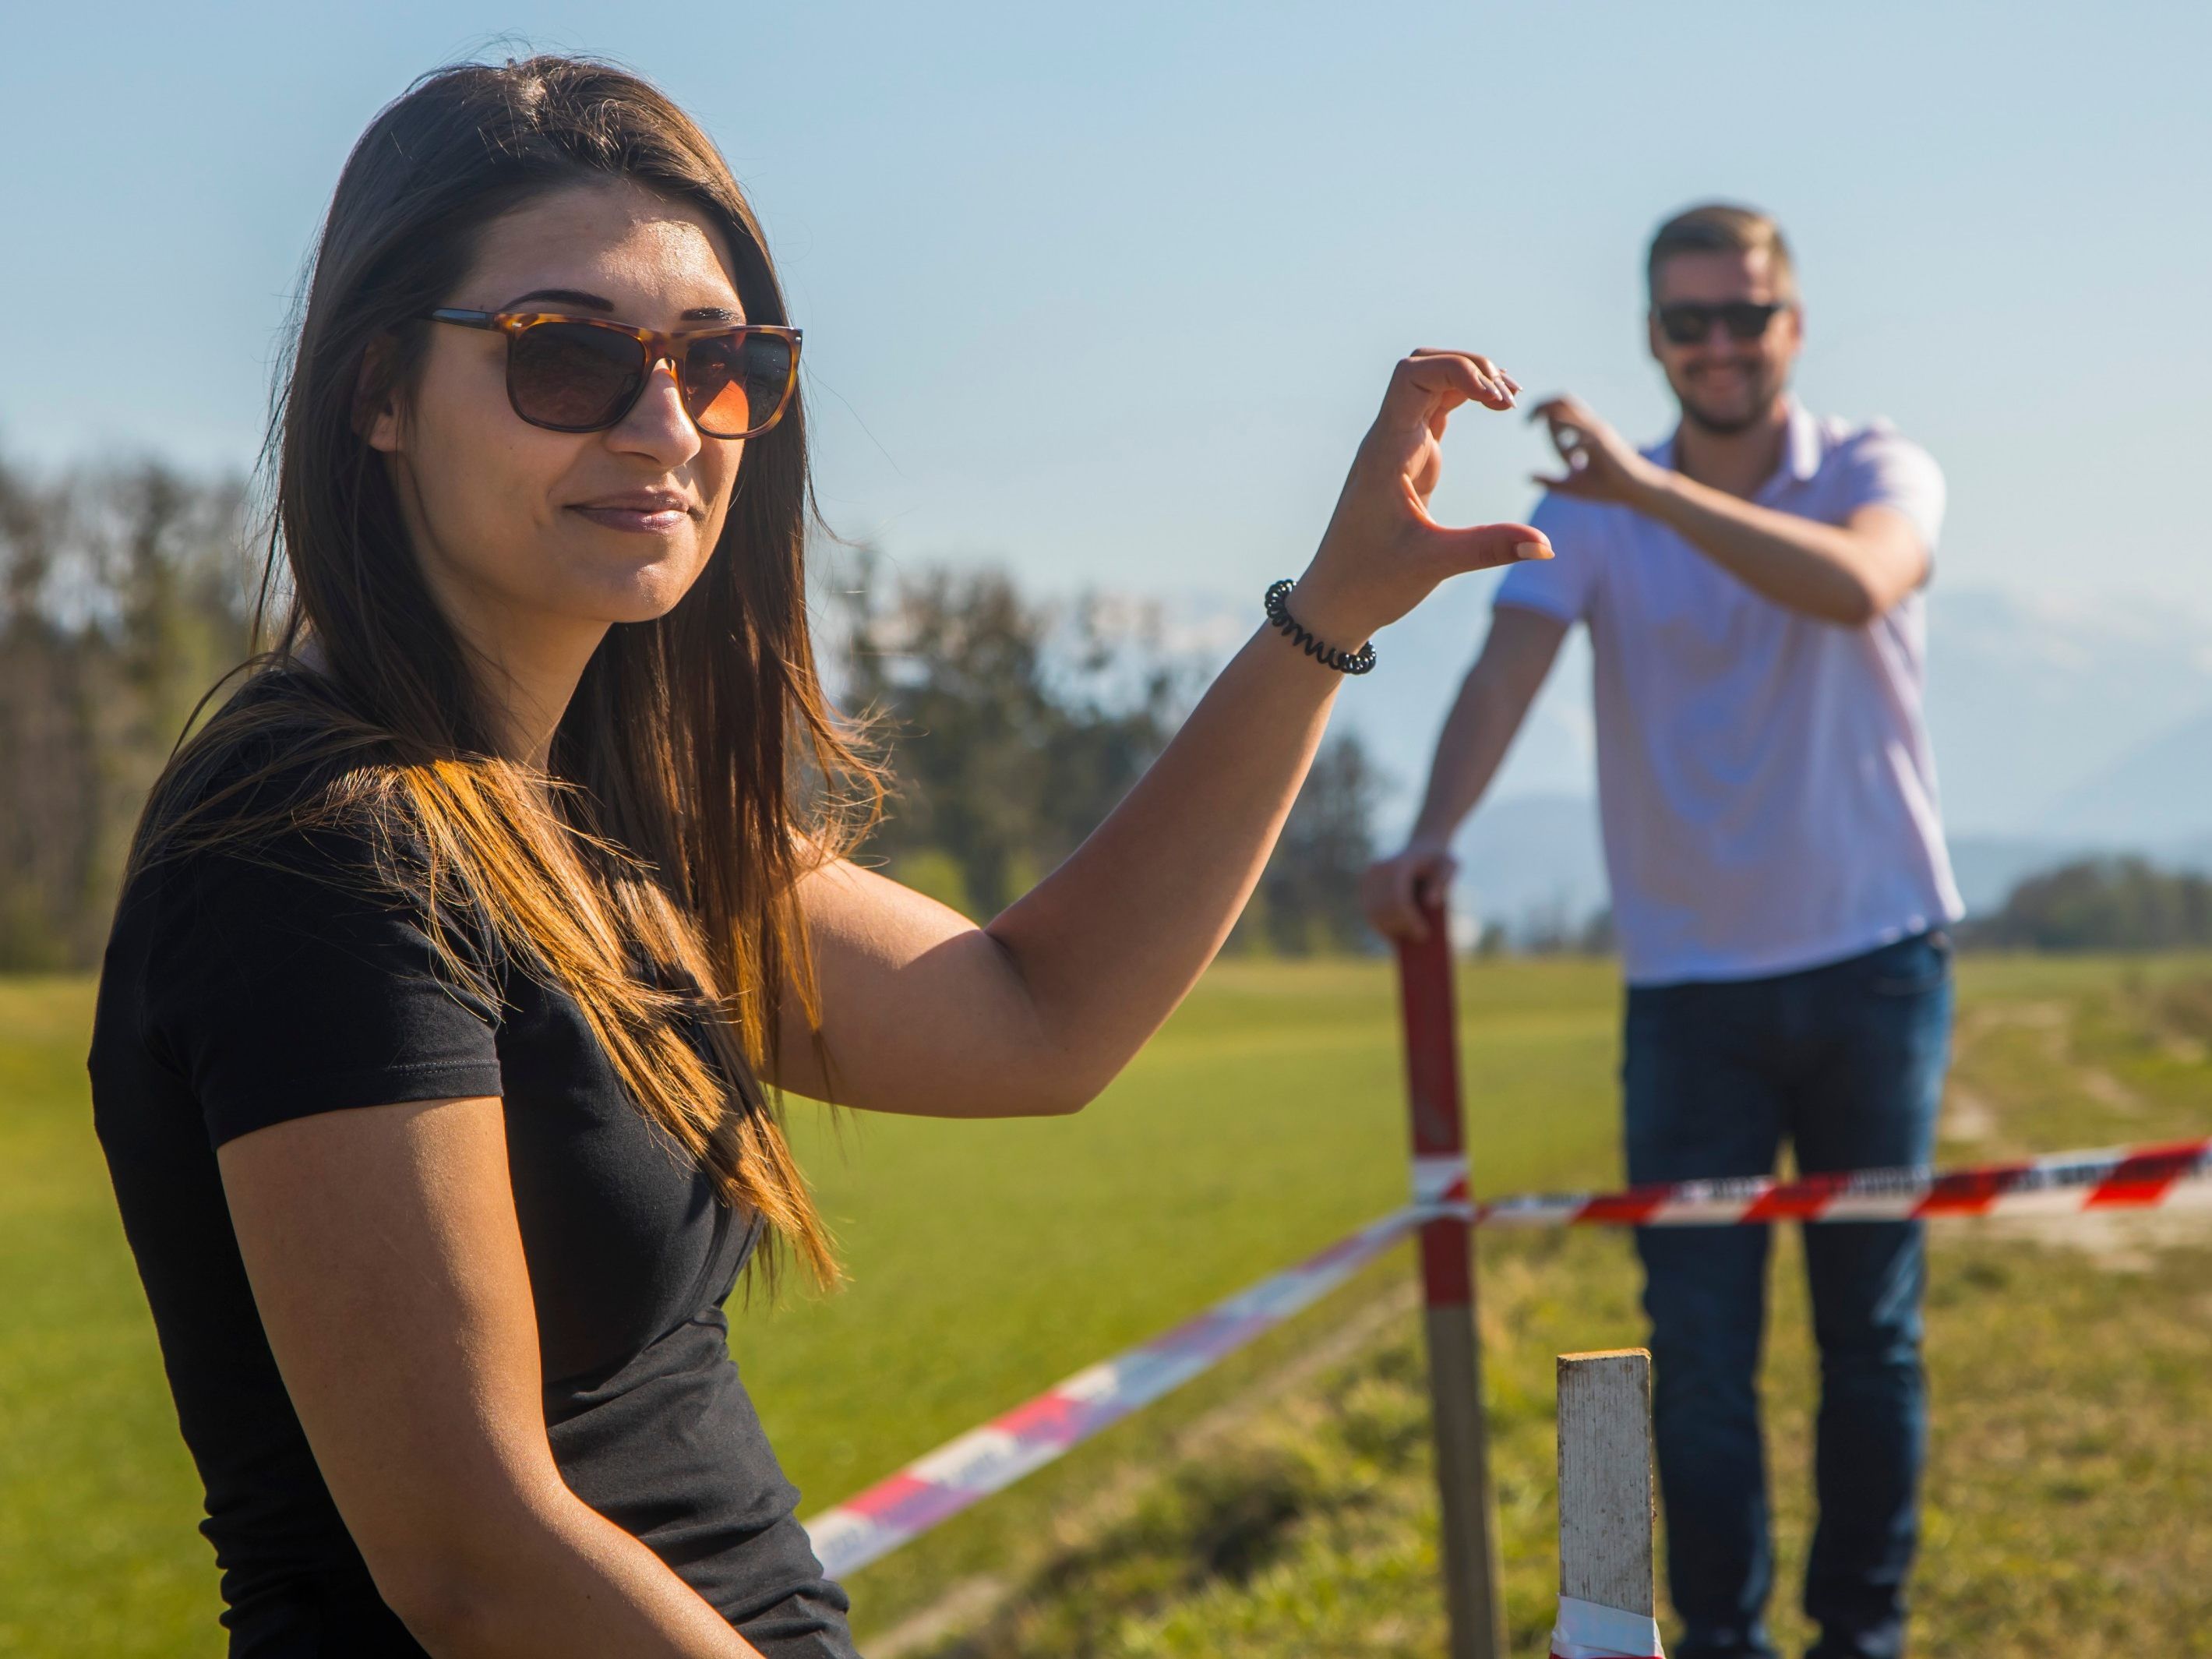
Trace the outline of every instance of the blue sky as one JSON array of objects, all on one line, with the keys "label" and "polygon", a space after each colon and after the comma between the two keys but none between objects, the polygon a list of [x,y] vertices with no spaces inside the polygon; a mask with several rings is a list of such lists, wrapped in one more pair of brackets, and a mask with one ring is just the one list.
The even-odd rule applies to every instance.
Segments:
[{"label": "blue sky", "polygon": [[[1656,220],[1692,199],[1723,195],[1769,206],[1797,244],[1810,316],[1802,390],[1816,409],[1892,418],[1938,455],[1953,489],[1938,584],[2212,616],[2198,476],[2212,428],[2212,104],[2196,81],[2212,41],[2203,6],[1604,4],[1494,6],[727,4],[692,8],[394,2],[375,6],[16,7],[0,60],[0,216],[14,255],[0,264],[0,453],[58,463],[155,449],[202,465],[250,459],[290,294],[345,151],[374,110],[424,68],[512,43],[607,52],[660,81],[714,131],[760,207],[806,335],[820,488],[834,526],[907,561],[1000,558],[1037,585],[1249,599],[1306,558],[1394,357],[1418,343],[1492,351],[1533,390],[1572,388],[1641,438],[1662,431],[1668,413],[1640,346],[1638,252]],[[1455,428],[1440,510],[1463,518],[1522,516],[1542,447],[1519,421],[1486,417]],[[129,354],[131,398],[100,367],[106,349]],[[1478,583],[1447,605],[1479,627]]]}]

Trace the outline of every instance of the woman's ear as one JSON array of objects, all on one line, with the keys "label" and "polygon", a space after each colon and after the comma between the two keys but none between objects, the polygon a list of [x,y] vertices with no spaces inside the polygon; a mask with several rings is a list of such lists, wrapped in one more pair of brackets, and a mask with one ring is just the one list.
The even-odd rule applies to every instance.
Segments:
[{"label": "woman's ear", "polygon": [[397,343],[391,335],[382,333],[373,339],[365,349],[354,393],[351,422],[354,430],[373,448],[390,454],[399,447],[399,411],[392,369]]}]

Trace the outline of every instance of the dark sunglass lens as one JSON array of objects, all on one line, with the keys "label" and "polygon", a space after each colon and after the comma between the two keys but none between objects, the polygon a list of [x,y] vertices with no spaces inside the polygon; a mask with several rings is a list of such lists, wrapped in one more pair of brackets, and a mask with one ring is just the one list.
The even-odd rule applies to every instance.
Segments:
[{"label": "dark sunglass lens", "polygon": [[618,331],[583,324],[552,322],[531,325],[512,337],[507,380],[513,403],[524,419],[541,425],[570,430],[591,430],[613,424],[634,400],[643,380],[643,352],[636,340]]},{"label": "dark sunglass lens", "polygon": [[1748,341],[1759,338],[1764,334],[1772,317],[1779,307],[1772,305],[1751,302],[1734,302],[1721,308],[1722,319],[1729,337],[1739,341]]},{"label": "dark sunglass lens", "polygon": [[793,341],[781,337],[763,335],[748,337],[743,355],[744,376],[753,424],[763,425],[775,417],[792,383],[795,349]]},{"label": "dark sunglass lens", "polygon": [[1711,314],[1705,306],[1686,302],[1668,305],[1660,308],[1658,318],[1662,331],[1671,343],[1681,345],[1695,344],[1703,340],[1709,330]]},{"label": "dark sunglass lens", "polygon": [[792,345],[788,340],[778,336],[749,335],[704,339],[692,344],[686,362],[687,404],[703,433],[726,437],[746,434],[761,429],[775,416],[791,378]]}]

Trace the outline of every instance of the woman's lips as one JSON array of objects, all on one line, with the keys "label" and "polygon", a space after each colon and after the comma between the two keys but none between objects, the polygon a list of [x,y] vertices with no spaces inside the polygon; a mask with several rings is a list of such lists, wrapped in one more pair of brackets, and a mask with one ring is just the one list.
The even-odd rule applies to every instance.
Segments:
[{"label": "woman's lips", "polygon": [[681,507],[644,508],[627,507],[579,506],[569,508],[594,522],[614,529],[641,533],[666,534],[686,522],[690,515]]}]

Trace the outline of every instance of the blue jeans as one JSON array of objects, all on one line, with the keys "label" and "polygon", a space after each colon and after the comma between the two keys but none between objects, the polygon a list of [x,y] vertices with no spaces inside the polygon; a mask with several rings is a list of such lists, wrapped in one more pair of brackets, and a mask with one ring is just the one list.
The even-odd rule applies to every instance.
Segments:
[{"label": "blue jeans", "polygon": [[[1628,1176],[1636,1183],[1771,1173],[1786,1138],[1803,1173],[1928,1163],[1948,1052],[1953,992],[1948,937],[1931,932],[1816,969],[1753,980],[1629,988],[1623,1069]],[[1764,1615],[1774,1569],[1755,1380],[1762,1334],[1768,1227],[1638,1228],[1654,1358],[1655,1438],[1666,1521],[1668,1583],[1685,1630],[1675,1659],[1772,1659]],[[1917,1492],[1926,1437],[1925,1389],[1920,1358],[1924,1254],[1922,1223],[1816,1224],[1803,1233],[1821,1386],[1814,1454],[1819,1515],[1805,1578],[1804,1610],[1822,1629],[1814,1659],[1893,1659],[1904,1651],[1904,1589],[1917,1538]]]}]

